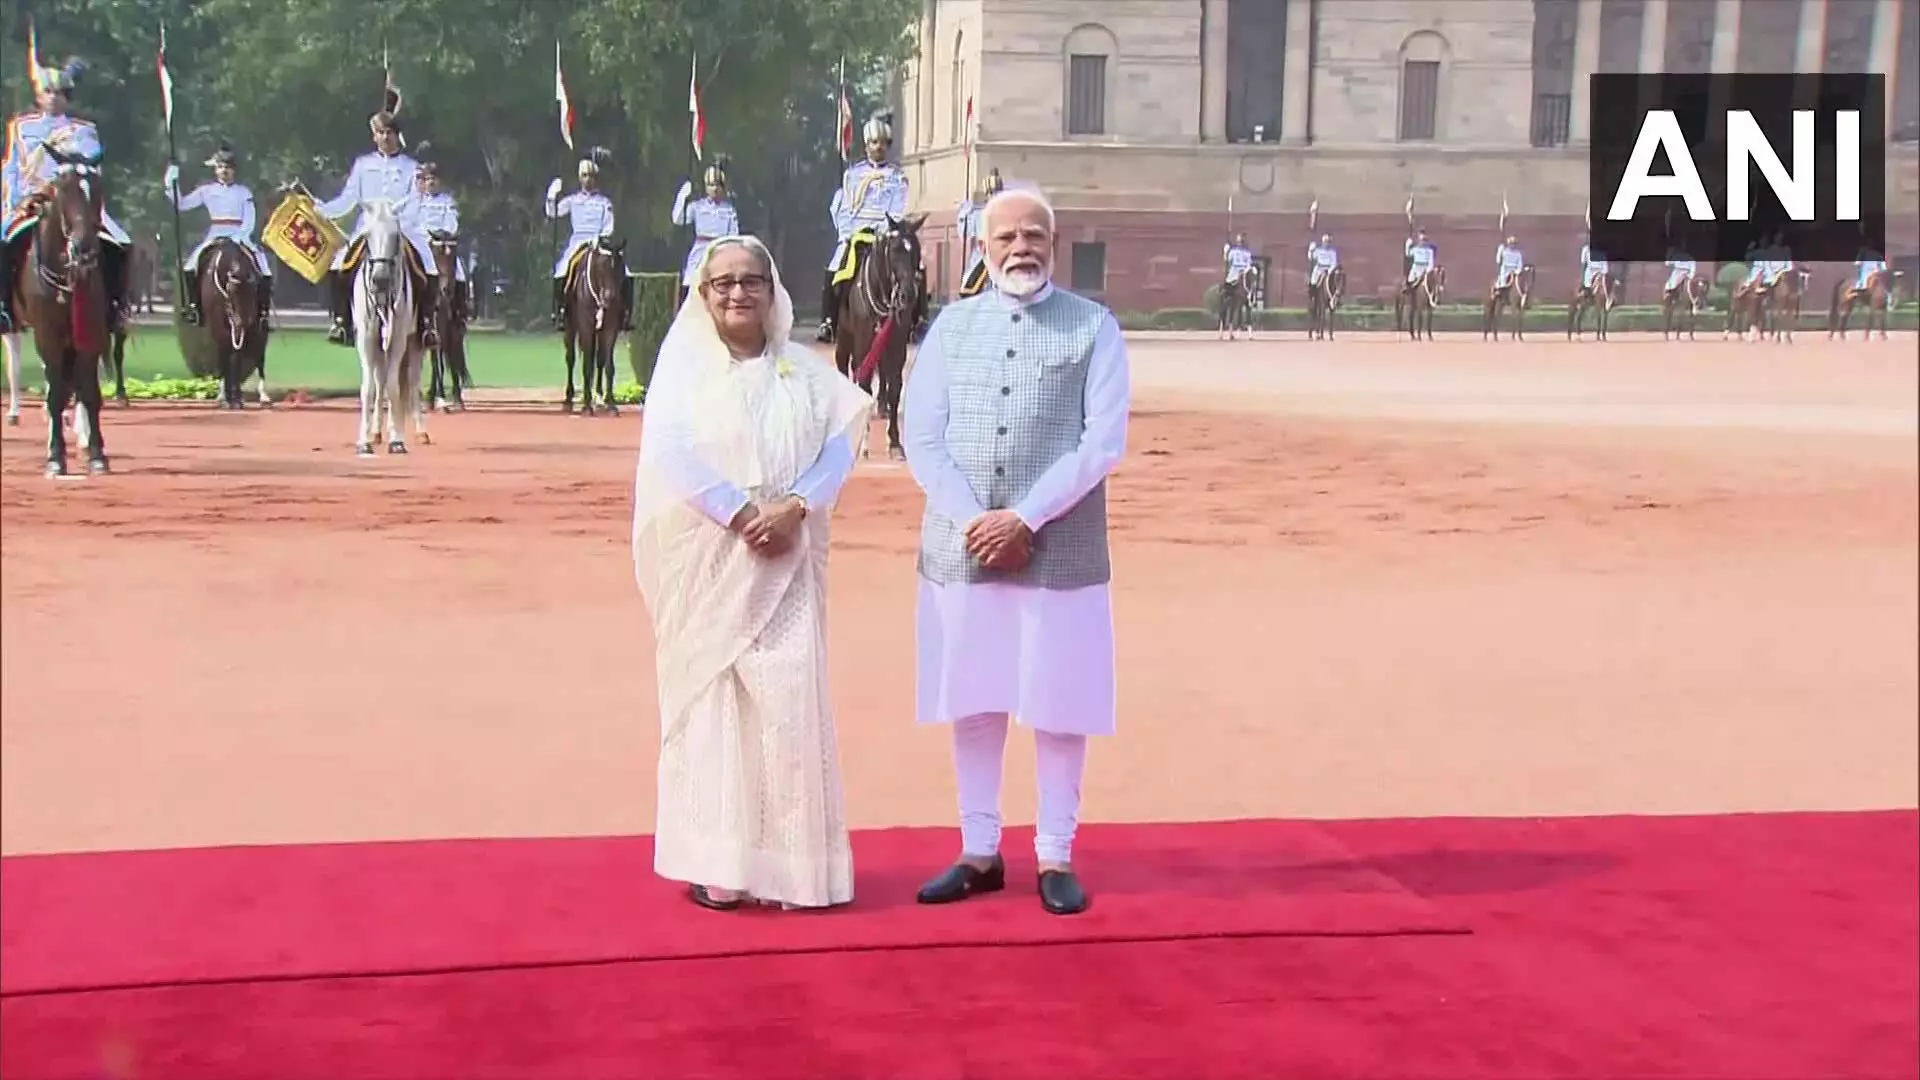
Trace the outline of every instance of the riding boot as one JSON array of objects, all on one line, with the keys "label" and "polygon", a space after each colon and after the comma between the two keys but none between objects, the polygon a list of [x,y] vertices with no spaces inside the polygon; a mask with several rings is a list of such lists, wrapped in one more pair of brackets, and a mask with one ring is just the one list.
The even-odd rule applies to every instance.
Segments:
[{"label": "riding boot", "polygon": [[327,337],[330,342],[341,345],[350,345],[352,332],[351,319],[351,279],[346,271],[329,271],[329,293],[332,321]]},{"label": "riding boot", "polygon": [[274,279],[270,276],[263,276],[259,279],[258,302],[258,319],[261,326],[267,329],[271,329],[271,316],[272,312]]},{"label": "riding boot", "polygon": [[623,312],[620,330],[624,333],[633,333],[634,326],[635,279],[630,275],[623,273],[620,288]]},{"label": "riding boot", "polygon": [[464,327],[469,322],[471,311],[470,283],[456,281],[453,293],[454,301],[453,319],[457,324]]},{"label": "riding boot", "polygon": [[438,338],[435,323],[435,317],[438,300],[438,289],[431,284],[420,292],[421,300],[416,309],[416,332],[422,348],[431,349],[438,347]]},{"label": "riding boot", "polygon": [[820,342],[830,342],[834,340],[837,291],[834,281],[835,271],[830,268],[824,274],[821,307],[822,314],[817,337]]},{"label": "riding boot", "polygon": [[551,316],[554,328],[558,330],[563,330],[565,325],[565,307],[567,286],[565,278],[557,278],[553,280],[552,311]]},{"label": "riding boot", "polygon": [[110,333],[124,333],[126,314],[125,299],[127,280],[127,250],[115,244],[101,244],[101,259],[100,266],[108,304],[107,325]]},{"label": "riding boot", "polygon": [[183,302],[180,306],[183,321],[190,325],[201,325],[204,316],[201,310],[199,287],[200,274],[197,269],[182,270],[182,284]]}]

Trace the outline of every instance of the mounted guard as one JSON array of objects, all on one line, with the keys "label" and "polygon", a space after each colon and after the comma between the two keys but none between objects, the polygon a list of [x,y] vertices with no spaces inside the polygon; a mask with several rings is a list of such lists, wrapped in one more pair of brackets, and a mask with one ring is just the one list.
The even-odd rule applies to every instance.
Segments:
[{"label": "mounted guard", "polygon": [[[7,124],[4,158],[0,158],[0,333],[14,333],[20,325],[12,308],[17,273],[25,256],[29,237],[45,202],[45,189],[63,167],[62,160],[84,162],[96,177],[105,150],[94,123],[68,114],[68,106],[84,75],[87,65],[75,57],[58,68],[42,68],[32,73],[36,110],[13,116]],[[114,333],[122,328],[130,237],[112,218],[103,199],[100,214],[102,278],[109,304],[108,323]]]},{"label": "mounted guard", "polygon": [[1308,281],[1310,294],[1316,292],[1325,278],[1340,267],[1339,254],[1333,243],[1329,233],[1322,233],[1318,239],[1308,244],[1307,255],[1310,266]]},{"label": "mounted guard", "polygon": [[[577,165],[578,190],[561,197],[562,181],[557,177],[551,181],[546,193],[545,212],[550,220],[567,219],[571,225],[567,245],[554,266],[552,319],[556,330],[564,330],[567,293],[579,256],[596,242],[614,236],[615,216],[613,203],[598,187],[603,163],[611,163],[611,151],[595,146]],[[632,318],[634,293],[633,272],[626,267],[622,258],[620,285],[623,311],[620,330],[631,333],[633,329]]]},{"label": "mounted guard", "polygon": [[264,325],[268,324],[271,310],[273,274],[266,252],[255,242],[256,204],[250,188],[237,182],[237,154],[225,141],[203,165],[212,170],[214,179],[183,195],[179,189],[179,166],[169,163],[162,184],[180,210],[204,209],[211,219],[206,235],[184,260],[185,289],[184,321],[199,326],[205,317],[201,309],[199,284],[203,258],[215,242],[228,239],[236,243],[252,257],[260,277],[258,319]]},{"label": "mounted guard", "polygon": [[466,260],[461,257],[459,239],[460,221],[457,203],[453,196],[442,189],[439,165],[429,157],[429,143],[421,142],[419,149],[421,158],[416,176],[416,198],[412,206],[417,225],[427,236],[431,244],[445,245],[450,249],[454,286],[450,291],[451,317],[463,325],[469,321],[472,303]]},{"label": "mounted guard", "polygon": [[983,199],[976,205],[971,195],[961,201],[956,212],[956,222],[966,253],[966,264],[959,293],[961,299],[979,294],[986,288],[989,279],[985,256],[984,211],[986,202],[1005,190],[1005,183],[998,168],[994,167],[988,172]]},{"label": "mounted guard", "polygon": [[1526,257],[1515,236],[1510,234],[1506,236],[1496,251],[1496,275],[1492,290],[1497,293],[1513,286],[1526,265]]},{"label": "mounted guard", "polygon": [[705,170],[703,176],[704,196],[694,200],[692,180],[685,180],[676,195],[671,214],[672,225],[692,228],[694,235],[683,269],[679,300],[683,305],[692,287],[698,284],[701,261],[712,242],[718,238],[740,234],[739,216],[730,195],[724,165],[717,161]]},{"label": "mounted guard", "polygon": [[893,142],[890,112],[881,112],[870,118],[862,129],[867,156],[847,169],[829,207],[839,241],[823,277],[822,319],[817,336],[821,342],[832,341],[835,333],[834,317],[848,284],[854,280],[865,252],[891,220],[897,221],[907,217],[910,185],[903,169],[886,159]]},{"label": "mounted guard", "polygon": [[[374,149],[356,159],[338,195],[314,207],[320,215],[335,221],[359,210],[354,229],[332,263],[330,277],[333,324],[327,340],[344,346],[352,342],[352,285],[354,273],[365,253],[364,239],[371,222],[368,205],[385,201],[399,222],[412,255],[408,266],[416,281],[416,328],[424,348],[437,346],[433,322],[438,275],[429,240],[418,224],[416,180],[418,161],[402,151],[402,125],[396,113],[385,108],[369,117],[368,123]],[[388,90],[388,105],[397,110],[398,94]]]},{"label": "mounted guard", "polygon": [[1437,250],[1424,228],[1416,228],[1414,235],[1406,241],[1405,252],[1407,275],[1403,287],[1403,292],[1411,293],[1438,264]]}]

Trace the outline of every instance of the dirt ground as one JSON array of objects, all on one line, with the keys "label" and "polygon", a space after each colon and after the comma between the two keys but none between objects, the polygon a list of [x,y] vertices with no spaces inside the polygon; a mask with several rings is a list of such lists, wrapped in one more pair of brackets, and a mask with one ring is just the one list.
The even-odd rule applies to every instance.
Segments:
[{"label": "dirt ground", "polygon": [[[1881,344],[1529,344],[1135,340],[1136,410],[1129,457],[1112,482],[1122,733],[1095,745],[1085,793],[1089,820],[1570,814],[1915,806],[1920,803],[1920,411],[1915,339]],[[41,479],[42,420],[6,432],[0,494],[0,848],[9,853],[215,844],[649,831],[656,731],[651,641],[626,547],[638,416],[584,421],[545,410],[479,410],[433,421],[435,443],[403,458],[354,459],[348,409],[303,407],[227,416],[206,407],[138,406],[106,416],[113,477],[59,483]],[[837,710],[856,825],[938,824],[953,816],[946,734],[911,721],[912,559],[920,501],[903,467],[863,464],[837,512],[831,608]],[[1030,743],[1016,738],[1008,810],[1031,820]]]}]

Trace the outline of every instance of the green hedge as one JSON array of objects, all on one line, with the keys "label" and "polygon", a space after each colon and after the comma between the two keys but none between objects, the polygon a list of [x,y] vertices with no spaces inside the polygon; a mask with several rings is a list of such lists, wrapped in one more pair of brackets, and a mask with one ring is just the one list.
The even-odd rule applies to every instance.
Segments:
[{"label": "green hedge", "polygon": [[650,384],[659,349],[677,312],[680,283],[680,273],[642,273],[635,276],[634,332],[628,336],[627,344],[629,364],[636,383],[643,388]]},{"label": "green hedge", "polygon": [[[1118,317],[1123,329],[1137,331],[1216,331],[1219,319],[1215,313],[1201,308],[1171,308],[1150,312],[1121,313]],[[1649,306],[1617,306],[1609,315],[1609,332],[1660,332],[1663,320],[1661,309]],[[1344,309],[1336,316],[1336,332],[1392,331],[1395,323],[1392,309]],[[1432,328],[1437,333],[1481,332],[1485,317],[1479,307],[1445,306],[1436,310]],[[1261,331],[1308,331],[1310,315],[1303,309],[1270,309],[1257,312]],[[1565,332],[1568,318],[1565,305],[1532,307],[1526,314],[1525,331],[1531,333]],[[1890,313],[1888,323],[1891,330],[1920,330],[1920,309],[1909,303]],[[1823,305],[1818,310],[1804,309],[1796,329],[1801,332],[1826,331],[1829,315]],[[1724,311],[1706,311],[1696,319],[1696,332],[1708,329],[1718,330],[1726,324]],[[1863,312],[1857,310],[1849,321],[1850,329],[1861,326]],[[1510,311],[1501,315],[1502,332],[1511,326]],[[1592,312],[1583,319],[1583,329],[1593,328]]]}]

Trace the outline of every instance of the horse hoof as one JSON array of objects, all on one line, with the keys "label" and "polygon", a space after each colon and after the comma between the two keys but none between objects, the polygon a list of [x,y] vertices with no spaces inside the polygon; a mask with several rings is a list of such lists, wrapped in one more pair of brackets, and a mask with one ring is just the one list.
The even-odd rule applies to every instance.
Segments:
[{"label": "horse hoof", "polygon": [[409,452],[403,441],[394,440],[387,443],[387,452],[391,455],[403,455]]},{"label": "horse hoof", "polygon": [[361,457],[373,457],[374,453],[373,446],[369,443],[361,443],[356,445],[356,454]]},{"label": "horse hoof", "polygon": [[110,470],[109,462],[105,457],[90,459],[88,465],[89,474],[97,476],[109,474]]},{"label": "horse hoof", "polygon": [[44,470],[46,477],[51,478],[63,477],[68,473],[64,461],[55,460],[48,460]]},{"label": "horse hoof", "polygon": [[20,417],[16,414],[10,414],[6,417],[5,424],[9,427],[16,427],[20,425]]},{"label": "horse hoof", "polygon": [[889,460],[897,462],[905,461],[906,456],[902,447],[898,446],[891,446],[888,452]]},{"label": "horse hoof", "polygon": [[610,404],[605,407],[605,411],[608,416],[619,416],[619,411],[617,407],[611,404]]},{"label": "horse hoof", "polygon": [[[432,441],[430,435],[424,431],[420,433],[420,441],[423,446],[432,446]],[[403,447],[401,452],[405,452]]]}]

